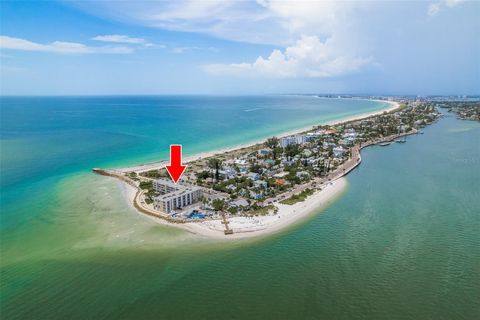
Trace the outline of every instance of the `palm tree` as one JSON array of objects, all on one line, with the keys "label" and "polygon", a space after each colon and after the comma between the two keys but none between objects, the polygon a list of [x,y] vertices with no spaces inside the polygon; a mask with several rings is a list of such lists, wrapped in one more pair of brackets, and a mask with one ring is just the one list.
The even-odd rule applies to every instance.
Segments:
[{"label": "palm tree", "polygon": [[328,158],[330,159],[332,158],[334,154],[333,150],[333,146],[329,145],[331,146],[329,146],[327,152],[328,150]]},{"label": "palm tree", "polygon": [[326,170],[327,173],[331,171],[330,170],[331,158],[329,157],[327,165]]},{"label": "palm tree", "polygon": [[300,151],[300,149],[298,145],[296,144],[288,144],[285,149],[285,153],[287,156],[287,157],[291,158],[298,154]]},{"label": "palm tree", "polygon": [[223,210],[225,206],[225,201],[221,199],[216,199],[212,201],[212,206],[216,213],[218,213],[218,211],[223,211]]},{"label": "palm tree", "polygon": [[221,160],[217,158],[210,158],[208,161],[208,166],[213,169],[215,170],[215,177],[216,181],[219,181],[219,171],[222,164],[222,160]]},{"label": "palm tree", "polygon": [[272,149],[273,153],[273,157],[274,161],[276,159],[277,151],[279,144],[279,140],[278,138],[274,136],[274,137],[267,139],[265,143],[265,146],[271,149]]}]

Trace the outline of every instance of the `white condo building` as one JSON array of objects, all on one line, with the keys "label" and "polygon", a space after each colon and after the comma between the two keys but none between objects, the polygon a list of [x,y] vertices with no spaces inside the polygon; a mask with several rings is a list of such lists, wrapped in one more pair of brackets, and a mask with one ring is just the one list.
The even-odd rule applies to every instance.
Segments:
[{"label": "white condo building", "polygon": [[289,145],[298,144],[302,144],[306,143],[308,138],[304,135],[295,135],[293,136],[289,136],[281,138],[279,142],[280,146],[283,148],[287,147]]},{"label": "white condo building", "polygon": [[160,210],[166,213],[169,213],[174,210],[183,208],[184,207],[193,204],[201,199],[203,193],[202,188],[195,186],[191,186],[176,184],[169,180],[163,179],[158,179],[153,182],[154,190],[162,194],[154,198],[154,207],[156,210]]}]

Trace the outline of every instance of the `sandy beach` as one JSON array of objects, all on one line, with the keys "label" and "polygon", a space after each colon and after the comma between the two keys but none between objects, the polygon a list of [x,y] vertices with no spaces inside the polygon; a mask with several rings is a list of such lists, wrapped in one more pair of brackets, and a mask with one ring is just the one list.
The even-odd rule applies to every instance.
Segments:
[{"label": "sandy beach", "polygon": [[234,232],[232,235],[224,236],[224,227],[220,220],[213,220],[196,223],[187,223],[181,226],[184,229],[195,234],[210,238],[223,239],[238,239],[265,236],[283,230],[287,229],[303,221],[313,214],[317,213],[331,203],[346,189],[347,185],[346,179],[342,177],[326,185],[322,190],[318,190],[304,201],[291,205],[276,203],[275,205],[279,209],[277,213],[264,216],[252,217],[233,217],[229,218],[229,226]]},{"label": "sandy beach", "polygon": [[[277,213],[264,216],[250,217],[232,217],[228,219],[230,228],[235,232],[227,237],[224,233],[225,228],[220,220],[209,220],[201,222],[194,222],[179,224],[172,224],[162,219],[144,215],[146,218],[162,225],[179,228],[196,235],[205,238],[231,240],[265,236],[290,228],[303,221],[312,215],[318,212],[333,202],[342,192],[346,190],[347,184],[346,179],[342,177],[331,182],[324,186],[311,195],[304,201],[291,205],[276,203],[275,205],[279,209]],[[137,190],[133,187],[125,183],[119,183],[123,194],[132,209],[136,210],[132,204],[135,198]]]}]

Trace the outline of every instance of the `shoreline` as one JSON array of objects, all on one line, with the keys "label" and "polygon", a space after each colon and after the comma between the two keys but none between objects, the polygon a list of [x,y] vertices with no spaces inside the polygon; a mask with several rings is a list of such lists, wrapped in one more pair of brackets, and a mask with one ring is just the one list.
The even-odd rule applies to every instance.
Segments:
[{"label": "shoreline", "polygon": [[203,238],[219,240],[234,240],[252,238],[258,238],[284,231],[301,223],[333,203],[347,188],[348,184],[345,177],[340,177],[326,184],[321,190],[317,190],[303,201],[298,202],[292,205],[278,203],[274,204],[279,208],[277,214],[272,215],[249,217],[232,217],[228,218],[230,226],[235,232],[229,236],[224,234],[225,227],[220,220],[209,220],[198,222],[176,223],[172,223],[160,218],[145,214],[139,211],[133,204],[135,201],[137,191],[133,186],[119,181],[121,192],[131,209],[135,210],[139,214],[149,220],[164,226],[174,227]]},{"label": "shoreline", "polygon": [[321,211],[336,200],[346,189],[348,184],[346,178],[342,177],[324,186],[323,190],[318,190],[303,201],[291,205],[276,203],[278,210],[278,214],[254,217],[229,217],[229,227],[235,231],[232,235],[224,236],[224,227],[220,220],[215,220],[205,221],[198,223],[193,222],[184,224],[183,229],[195,234],[212,239],[220,239],[231,240],[251,238],[258,238],[280,232],[296,226],[315,214]]},{"label": "shoreline", "polygon": [[[264,236],[280,232],[296,225],[332,203],[338,196],[346,190],[347,182],[345,175],[361,163],[360,151],[364,146],[357,149],[359,160],[348,171],[323,185],[321,190],[317,190],[303,201],[290,205],[275,203],[278,209],[277,214],[253,217],[229,217],[230,226],[235,232],[229,236],[224,234],[224,226],[221,220],[209,220],[197,222],[173,223],[163,219],[159,216],[144,212],[136,206],[137,202],[138,189],[124,181],[119,181],[123,188],[122,194],[129,204],[137,213],[162,225],[178,228],[202,238],[231,240],[251,238]],[[358,120],[396,110],[401,105],[397,102],[379,100],[383,102],[387,102],[390,106],[384,109],[361,114],[327,122],[321,125],[335,125]],[[254,146],[264,141],[260,140],[255,142],[233,147],[226,148],[222,150],[216,150],[186,157],[184,163],[246,147]],[[136,171],[140,172],[164,167],[167,161],[162,161],[149,164],[111,170],[118,172]],[[297,134],[311,130],[316,126],[311,126],[278,135],[282,137]]]},{"label": "shoreline", "polygon": [[[388,103],[390,107],[375,111],[367,112],[361,114],[350,116],[337,120],[333,120],[293,130],[277,135],[277,138],[282,138],[288,136],[294,135],[313,130],[317,125],[336,125],[351,121],[354,121],[392,111],[398,108],[401,105],[395,101],[382,100],[368,99],[368,101],[372,101]],[[185,164],[205,158],[239,149],[251,147],[264,142],[265,138],[250,142],[212,151],[208,151],[184,157],[182,162]],[[164,168],[163,167],[168,164],[168,160],[163,160],[155,162],[132,166],[119,168],[114,168],[111,170],[123,173],[131,171],[140,172]]]}]

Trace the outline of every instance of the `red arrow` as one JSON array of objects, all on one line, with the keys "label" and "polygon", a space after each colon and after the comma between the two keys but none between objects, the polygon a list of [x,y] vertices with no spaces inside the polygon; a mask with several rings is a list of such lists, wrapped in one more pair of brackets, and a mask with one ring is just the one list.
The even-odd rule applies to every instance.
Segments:
[{"label": "red arrow", "polygon": [[172,179],[174,183],[177,183],[180,178],[187,167],[187,166],[182,165],[182,145],[170,145],[170,164],[165,166]]}]

